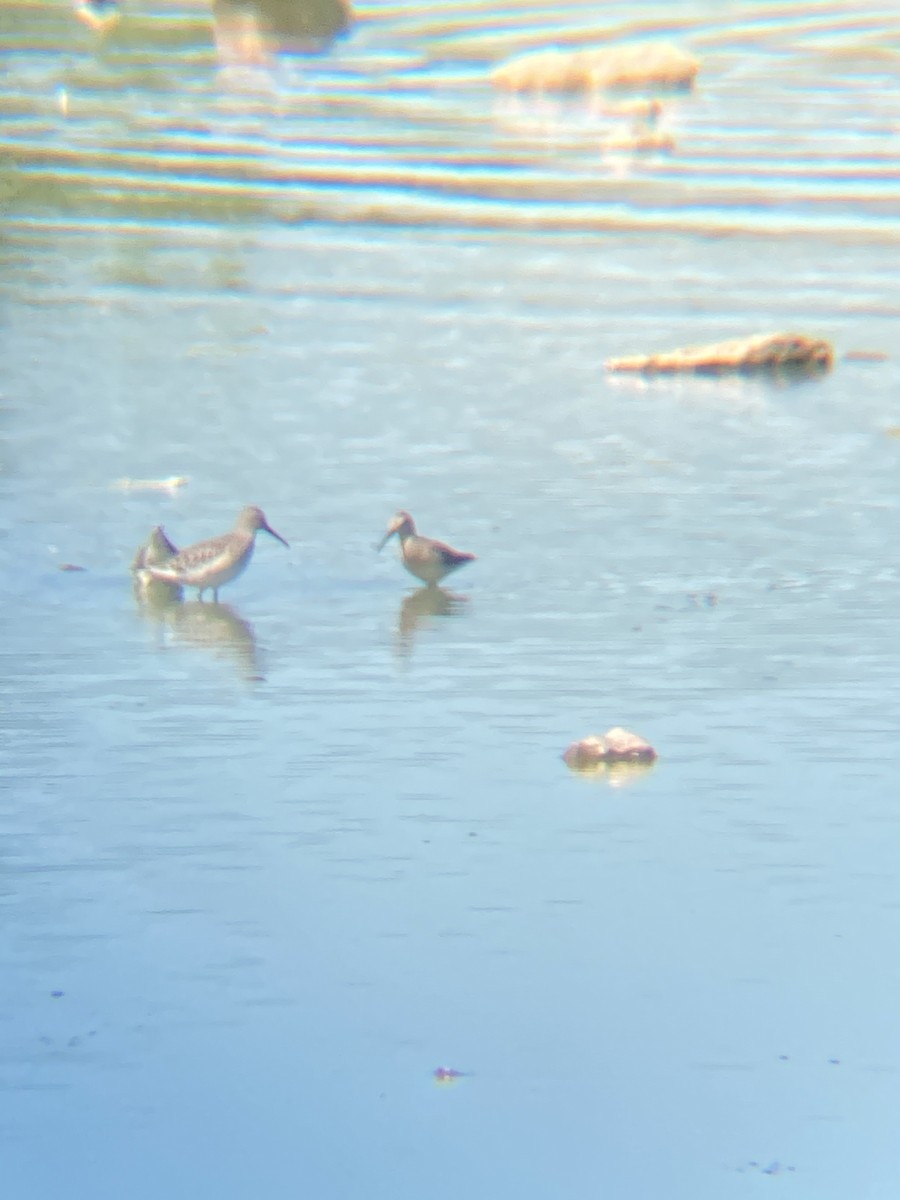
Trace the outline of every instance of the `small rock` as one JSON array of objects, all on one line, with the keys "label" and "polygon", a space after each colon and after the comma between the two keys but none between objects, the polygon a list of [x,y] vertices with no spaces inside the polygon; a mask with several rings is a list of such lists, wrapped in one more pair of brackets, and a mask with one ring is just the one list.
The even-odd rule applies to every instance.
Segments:
[{"label": "small rock", "polygon": [[570,745],[562,756],[567,764],[574,769],[586,769],[598,763],[623,762],[653,762],[657,757],[657,752],[644,738],[620,727],[614,727],[601,736],[592,735]]}]

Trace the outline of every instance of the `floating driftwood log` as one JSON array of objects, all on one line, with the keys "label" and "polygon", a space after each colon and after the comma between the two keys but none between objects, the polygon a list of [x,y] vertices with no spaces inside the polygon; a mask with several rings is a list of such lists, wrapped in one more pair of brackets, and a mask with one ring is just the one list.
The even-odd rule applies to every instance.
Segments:
[{"label": "floating driftwood log", "polygon": [[672,44],[639,43],[589,48],[572,51],[552,49],[522,54],[497,65],[492,72],[492,81],[496,87],[515,92],[543,91],[556,92],[579,92],[618,87],[629,88],[647,87],[686,88],[692,87],[700,66],[697,59]]},{"label": "floating driftwood log", "polygon": [[189,483],[189,477],[183,476],[171,476],[166,478],[156,479],[139,479],[127,477],[117,480],[111,485],[114,489],[129,491],[152,491],[171,492]]},{"label": "floating driftwood log", "polygon": [[600,763],[627,762],[653,762],[657,757],[657,752],[645,739],[621,727],[614,727],[601,736],[593,735],[571,744],[564,753],[563,758],[570,767],[577,770],[588,769]]},{"label": "floating driftwood log", "polygon": [[707,373],[769,371],[802,371],[817,373],[827,371],[833,363],[833,348],[828,342],[795,333],[768,333],[704,345],[686,347],[663,353],[614,358],[605,362],[606,370],[617,372],[627,371],[649,373],[694,372]]}]

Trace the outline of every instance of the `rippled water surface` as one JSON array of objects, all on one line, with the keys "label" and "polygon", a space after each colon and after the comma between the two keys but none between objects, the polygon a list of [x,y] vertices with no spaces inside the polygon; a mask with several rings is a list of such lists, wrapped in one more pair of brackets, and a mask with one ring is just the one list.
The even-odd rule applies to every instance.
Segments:
[{"label": "rippled water surface", "polygon": [[[0,525],[4,784],[0,805],[0,1163],[9,1200],[303,1196],[726,1200],[778,1193],[808,1200],[895,1200],[898,1187],[900,727],[900,375],[896,358],[900,21],[894,4],[816,3],[374,3],[358,6],[350,30],[314,55],[257,38],[250,53],[216,7],[126,3],[119,21],[91,29],[66,3],[0,3]],[[628,150],[621,97],[512,99],[491,89],[490,67],[518,50],[640,37],[672,39],[702,62],[695,91],[660,97],[667,150]],[[251,568],[213,603],[139,604],[128,570],[135,549],[157,523],[181,546],[227,529],[247,503],[260,504],[290,549],[261,534]],[[835,343],[835,370],[817,380],[609,376],[606,358],[772,329],[797,329]],[[378,538],[399,506],[430,532],[478,555],[439,592],[422,591]],[[619,724],[645,735],[661,753],[650,771],[577,776],[559,758],[569,741]],[[122,483],[187,477],[165,490]]]}]

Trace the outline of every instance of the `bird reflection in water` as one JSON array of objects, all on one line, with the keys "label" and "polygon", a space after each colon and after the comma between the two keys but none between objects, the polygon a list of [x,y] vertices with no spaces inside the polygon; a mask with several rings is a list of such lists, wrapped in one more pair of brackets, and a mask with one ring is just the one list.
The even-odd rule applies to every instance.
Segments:
[{"label": "bird reflection in water", "polygon": [[401,603],[398,616],[395,644],[395,652],[398,658],[407,659],[411,657],[417,635],[434,617],[459,617],[467,611],[468,597],[452,593],[436,586],[425,586],[406,595]]},{"label": "bird reflection in water", "polygon": [[180,601],[183,594],[182,589],[178,586],[165,583],[154,579],[144,570],[133,572],[133,594],[138,603],[151,609],[161,609],[169,605]]},{"label": "bird reflection in water", "polygon": [[230,605],[220,602],[182,601],[169,585],[153,581],[139,592],[137,582],[135,590],[142,614],[171,636],[171,640],[183,645],[211,651],[218,657],[231,662],[242,677],[250,681],[261,681],[264,677],[261,655],[252,625]]},{"label": "bird reflection in water", "polygon": [[189,601],[171,606],[171,627],[177,640],[187,645],[207,648],[222,658],[232,661],[243,677],[249,680],[260,680],[264,678],[259,650],[252,625],[237,613],[231,605],[220,602]]}]

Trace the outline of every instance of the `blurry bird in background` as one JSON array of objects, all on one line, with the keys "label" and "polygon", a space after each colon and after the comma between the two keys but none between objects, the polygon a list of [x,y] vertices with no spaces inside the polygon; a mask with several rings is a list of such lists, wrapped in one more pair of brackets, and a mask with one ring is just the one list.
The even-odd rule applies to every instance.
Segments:
[{"label": "blurry bird in background", "polygon": [[[326,50],[333,40],[348,30],[354,17],[349,0],[212,0],[210,7],[215,42],[220,59],[226,65],[259,65],[276,53],[318,53]],[[102,32],[112,28],[128,11],[128,0],[74,0],[75,15],[96,32]]]},{"label": "blurry bird in background", "polygon": [[102,31],[117,23],[121,14],[117,0],[76,0],[75,7],[75,13],[77,17],[91,28],[97,31]]}]

